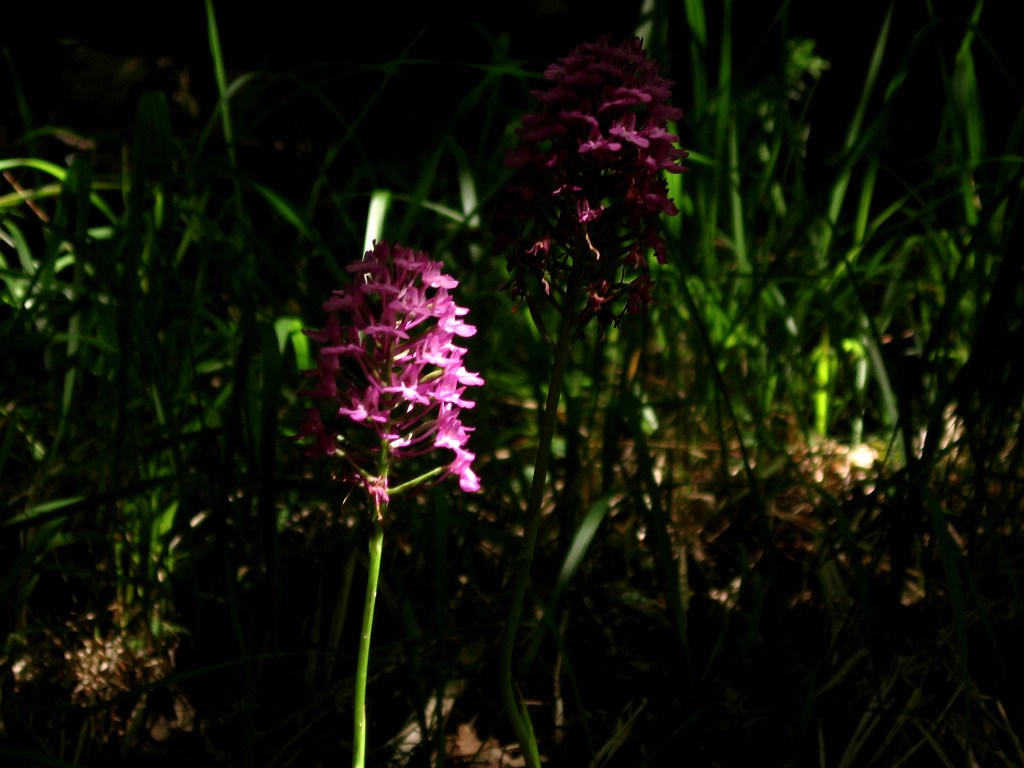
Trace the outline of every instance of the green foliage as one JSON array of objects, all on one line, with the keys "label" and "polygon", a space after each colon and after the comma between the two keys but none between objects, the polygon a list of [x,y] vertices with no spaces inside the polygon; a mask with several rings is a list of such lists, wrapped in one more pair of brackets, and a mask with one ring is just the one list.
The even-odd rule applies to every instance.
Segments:
[{"label": "green foliage", "polygon": [[[644,2],[639,27],[676,88],[689,173],[668,179],[682,215],[668,222],[670,261],[658,271],[652,314],[575,343],[569,356],[515,676],[542,756],[559,765],[737,764],[748,742],[772,765],[1022,764],[1021,563],[1022,262],[1019,256],[1024,114],[1020,74],[1002,66],[982,2],[951,15],[931,2],[895,3],[875,17],[859,63],[832,56],[797,30],[789,3],[770,10],[752,43],[734,4]],[[205,74],[215,100],[193,118],[159,89],[138,98],[132,123],[102,133],[45,125],[31,111],[15,54],[4,51],[18,125],[0,159],[0,761],[89,766],[156,753],[210,764],[281,765],[344,760],[350,749],[351,701],[369,521],[362,506],[288,441],[302,411],[295,394],[311,354],[301,328],[321,324],[320,303],[349,277],[343,267],[382,234],[446,260],[477,328],[467,359],[488,380],[470,417],[485,490],[470,497],[442,486],[396,499],[387,532],[368,681],[372,721],[367,762],[398,765],[404,751],[424,764],[462,724],[507,745],[495,670],[531,481],[552,352],[526,311],[514,311],[488,231],[492,202],[508,176],[501,161],[537,76],[508,55],[509,39],[466,26],[467,60],[439,61],[429,30],[391,60],[235,75],[210,30],[215,67]],[[901,140],[908,113],[921,108],[928,131]],[[928,82],[939,97],[923,106],[916,97]]]}]

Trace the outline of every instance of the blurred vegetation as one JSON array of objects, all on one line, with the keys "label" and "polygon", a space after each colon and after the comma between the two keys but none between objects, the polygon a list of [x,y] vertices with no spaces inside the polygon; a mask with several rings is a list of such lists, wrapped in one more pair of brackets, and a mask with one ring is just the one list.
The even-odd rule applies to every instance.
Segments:
[{"label": "blurred vegetation", "polygon": [[[521,650],[517,680],[550,765],[742,765],[754,743],[763,765],[1023,765],[1024,483],[1019,446],[1024,398],[1021,219],[1024,86],[997,10],[979,3],[898,2],[851,19],[846,46],[815,40],[813,20],[788,3],[752,11],[741,4],[649,1],[629,20],[676,85],[690,172],[669,179],[682,215],[668,221],[670,263],[656,270],[652,313],[574,346],[527,613],[537,619]],[[239,72],[212,35],[201,64],[128,57],[145,72],[108,111],[65,124],[40,109],[25,49],[3,49],[4,115],[0,146],[0,749],[3,765],[312,765],[345,762],[351,748],[351,697],[365,561],[366,511],[288,442],[302,411],[294,396],[311,352],[300,329],[322,323],[320,304],[373,237],[384,235],[444,259],[477,328],[466,363],[488,380],[471,415],[484,492],[466,496],[441,485],[392,504],[369,678],[372,765],[466,765],[474,748],[493,765],[512,739],[497,697],[497,658],[528,489],[550,352],[525,312],[514,312],[488,227],[492,201],[508,176],[502,157],[546,60],[527,60],[523,38],[468,23],[412,36],[388,57],[285,66],[279,61]],[[104,57],[80,48],[79,76]],[[125,81],[99,69],[108,96]]]}]

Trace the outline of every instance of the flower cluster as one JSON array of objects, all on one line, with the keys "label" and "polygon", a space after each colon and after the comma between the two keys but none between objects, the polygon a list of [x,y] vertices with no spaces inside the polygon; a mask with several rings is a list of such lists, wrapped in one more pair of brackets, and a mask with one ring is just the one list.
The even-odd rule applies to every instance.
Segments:
[{"label": "flower cluster", "polygon": [[[616,46],[608,35],[593,43],[584,44],[550,66],[544,74],[551,86],[534,94],[540,104],[539,110],[523,117],[518,146],[508,152],[507,164],[518,170],[500,212],[497,251],[506,252],[515,296],[526,297],[528,276],[533,275],[549,294],[553,285],[562,285],[574,259],[581,260],[589,298],[579,323],[596,316],[603,326],[623,313],[646,312],[652,283],[648,276],[647,251],[652,248],[660,264],[667,259],[659,224],[660,216],[677,214],[661,172],[679,172],[686,153],[675,145],[679,138],[668,131],[668,122],[680,119],[682,111],[667,104],[672,83],[659,76],[655,62],[648,60],[638,37]],[[627,272],[635,277],[626,283]]]},{"label": "flower cluster", "polygon": [[475,456],[465,448],[471,430],[461,424],[460,411],[475,404],[463,398],[466,387],[483,385],[483,378],[463,367],[464,348],[455,343],[456,337],[472,337],[476,328],[462,321],[468,310],[455,304],[449,292],[459,283],[442,272],[442,263],[430,260],[426,253],[381,241],[359,261],[346,268],[356,276],[352,284],[334,293],[322,306],[329,316],[325,328],[305,333],[320,345],[316,369],[305,373],[315,384],[303,394],[327,402],[332,413],[326,423],[317,407],[310,408],[294,439],[313,438],[306,455],[337,455],[345,459],[348,471],[344,476],[364,486],[378,504],[389,501],[389,473],[397,462],[441,449],[453,451],[454,457],[444,473],[457,475],[463,491],[479,491],[479,481],[471,467]]}]

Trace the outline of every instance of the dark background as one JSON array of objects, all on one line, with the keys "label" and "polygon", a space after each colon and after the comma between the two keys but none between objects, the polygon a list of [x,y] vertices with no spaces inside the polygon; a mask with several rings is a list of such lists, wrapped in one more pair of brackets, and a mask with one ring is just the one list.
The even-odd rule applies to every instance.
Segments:
[{"label": "dark background", "polygon": [[[296,3],[265,9],[238,3],[217,3],[218,23],[229,77],[253,70],[300,71],[310,66],[350,67],[394,60],[404,52],[412,58],[453,63],[485,62],[491,58],[493,41],[504,40],[510,56],[536,72],[578,44],[607,32],[619,38],[631,35],[640,18],[640,1],[599,5],[579,0],[534,0],[528,3],[443,2],[342,4]],[[99,133],[131,124],[138,95],[147,88],[188,91],[191,116],[207,116],[216,97],[202,2],[148,3],[8,4],[0,40],[9,52],[35,125],[56,124]],[[841,145],[888,3],[737,0],[733,7],[736,60],[747,64],[735,73],[740,86],[751,86],[778,70],[782,40],[809,37],[830,65],[814,94],[808,172],[832,162]],[[911,72],[890,124],[885,162],[911,175],[928,162],[918,154],[935,134],[944,95],[941,73],[926,66],[937,58],[921,56]],[[1013,111],[1001,111],[999,90],[1013,87],[1009,79],[1024,68],[1024,46],[1017,44],[1013,3],[986,3],[980,25],[981,46],[994,54],[977,56],[990,146],[1002,146],[1012,127]],[[450,71],[431,88],[410,80],[389,89],[387,97],[427,122],[440,124],[463,93]],[[928,23],[924,2],[896,2],[889,42],[880,77],[883,84]],[[674,102],[687,109],[690,59],[682,3],[676,3],[670,18],[667,48],[660,64],[663,74],[678,82]],[[926,43],[954,50],[962,38],[961,21],[974,4],[949,0],[932,4],[942,29]],[[10,142],[23,128],[11,90],[10,68],[0,70],[0,147]],[[716,18],[708,17],[709,71],[717,71]],[[382,132],[380,151],[402,154],[401,134]]]}]

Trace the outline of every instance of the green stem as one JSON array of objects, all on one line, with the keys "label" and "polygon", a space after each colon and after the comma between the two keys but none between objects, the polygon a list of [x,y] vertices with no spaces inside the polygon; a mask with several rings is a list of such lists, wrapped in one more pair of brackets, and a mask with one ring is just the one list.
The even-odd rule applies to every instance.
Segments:
[{"label": "green stem", "polygon": [[383,530],[380,520],[386,512],[386,504],[381,504],[376,511],[373,530],[369,543],[369,558],[362,628],[358,652],[356,678],[355,682],[353,768],[362,768],[365,764],[367,725],[365,704],[371,633],[383,544]]},{"label": "green stem", "polygon": [[444,465],[431,470],[411,480],[405,482],[398,485],[389,487],[388,490],[389,497],[393,498],[409,489],[416,487],[440,475],[448,470],[448,466]]},{"label": "green stem", "polygon": [[539,438],[523,541],[517,566],[512,598],[502,646],[499,684],[503,706],[519,742],[528,768],[540,768],[539,754],[526,707],[519,708],[512,675],[512,659],[524,605],[541,517],[540,513],[544,495],[552,443],[557,423],[558,407],[576,321],[576,295],[578,291],[579,270],[574,259],[564,300]]}]

